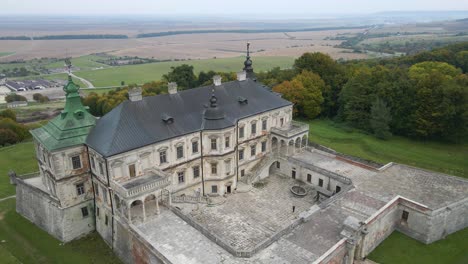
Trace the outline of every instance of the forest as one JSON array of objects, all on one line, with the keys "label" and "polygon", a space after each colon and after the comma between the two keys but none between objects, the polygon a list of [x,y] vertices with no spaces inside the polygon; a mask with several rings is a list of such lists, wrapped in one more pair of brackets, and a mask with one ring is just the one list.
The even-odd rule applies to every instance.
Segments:
[{"label": "forest", "polygon": [[[468,41],[412,55],[395,58],[339,62],[322,53],[306,53],[296,59],[292,69],[275,68],[269,71],[257,73],[256,78],[294,103],[294,116],[304,119],[328,118],[374,135],[384,140],[393,134],[424,140],[428,139],[452,142],[466,141],[468,121]],[[192,66],[182,65],[172,68],[170,72],[163,76],[164,80],[148,83],[142,86],[144,96],[154,95],[167,92],[167,81],[175,81],[182,90],[210,84],[213,75],[221,74],[224,81],[235,80],[235,73],[200,72],[198,76],[194,74]],[[124,87],[101,95],[93,93],[83,99],[84,104],[89,106],[92,114],[102,116],[127,98],[128,87]]]}]

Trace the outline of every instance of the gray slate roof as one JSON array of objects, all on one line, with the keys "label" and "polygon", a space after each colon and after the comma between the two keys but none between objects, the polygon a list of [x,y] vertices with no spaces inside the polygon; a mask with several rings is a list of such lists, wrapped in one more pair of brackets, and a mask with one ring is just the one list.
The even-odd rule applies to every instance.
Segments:
[{"label": "gray slate roof", "polygon": [[[175,94],[168,94],[146,97],[139,101],[125,101],[98,120],[96,126],[92,129],[87,138],[86,144],[105,157],[125,152],[172,138],[202,130],[212,130],[226,128],[234,125],[240,119],[274,109],[291,105],[291,103],[268,90],[265,86],[251,79],[227,82],[215,87],[215,93],[219,107],[225,112],[225,119],[210,120],[204,119],[204,113],[208,106],[213,85],[181,91]],[[162,120],[163,115],[173,116],[174,122],[169,125]],[[240,96],[248,99],[248,104],[241,104],[237,101]]]}]

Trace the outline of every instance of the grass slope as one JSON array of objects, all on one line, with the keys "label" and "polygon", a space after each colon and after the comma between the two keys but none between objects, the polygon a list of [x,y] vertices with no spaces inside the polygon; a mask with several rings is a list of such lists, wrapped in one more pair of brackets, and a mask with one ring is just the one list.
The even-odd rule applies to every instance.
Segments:
[{"label": "grass slope", "polygon": [[35,159],[34,146],[32,142],[27,142],[18,144],[8,147],[0,148],[0,199],[15,194],[14,186],[10,185],[9,181],[8,172],[11,168],[18,173],[16,174],[23,174],[38,171],[37,163]]},{"label": "grass slope", "polygon": [[428,142],[416,141],[406,138],[395,136],[386,141],[377,139],[374,136],[355,131],[350,131],[339,126],[329,120],[314,120],[308,122],[310,125],[310,140],[317,143],[331,148],[339,152],[359,157],[381,163],[396,162],[400,163],[468,178],[468,144],[447,144],[435,142]]},{"label": "grass slope", "polygon": [[121,263],[108,246],[104,242],[96,232],[86,237],[64,245],[59,241],[37,227],[26,219],[19,215],[15,210],[15,199],[11,199],[0,202],[0,240],[5,240],[6,242],[0,244],[0,263],[36,263],[40,264],[67,263],[72,264],[77,263]]},{"label": "grass slope", "polygon": [[368,256],[368,258],[379,263],[386,264],[437,264],[441,263],[460,264],[468,263],[468,228],[467,228],[452,234],[443,239],[428,245],[426,245],[397,231],[394,232]]},{"label": "grass slope", "polygon": [[[115,67],[98,70],[94,70],[74,72],[75,75],[84,78],[93,83],[95,87],[115,86],[120,85],[122,80],[127,84],[135,83],[140,84],[161,79],[163,74],[168,73],[172,67],[184,64],[193,65],[195,73],[202,71],[207,71],[211,70],[223,72],[236,72],[241,70],[243,66],[244,57],[237,57],[235,58],[227,58],[185,61],[171,62],[164,62],[124,66]],[[292,67],[294,61],[294,57],[253,57],[254,69],[258,72],[268,70],[274,67],[288,68]]]}]

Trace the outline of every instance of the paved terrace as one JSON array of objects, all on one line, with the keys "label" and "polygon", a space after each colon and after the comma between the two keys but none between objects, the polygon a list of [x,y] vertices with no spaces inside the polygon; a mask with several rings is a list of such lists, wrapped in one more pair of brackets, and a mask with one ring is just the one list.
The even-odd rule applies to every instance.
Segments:
[{"label": "paved terrace", "polygon": [[[233,248],[240,251],[249,251],[264,240],[270,237],[275,233],[288,226],[298,217],[300,213],[309,209],[314,204],[313,200],[316,193],[311,187],[300,182],[287,177],[276,175],[272,175],[264,181],[264,185],[257,188],[252,188],[249,192],[232,194],[225,198],[217,199],[221,204],[213,206],[208,205],[174,204],[182,209],[183,213],[189,216],[226,242]],[[300,184],[307,188],[310,192],[304,197],[300,198],[293,195],[290,191],[290,187]],[[292,212],[292,206],[295,206],[295,213]]]},{"label": "paved terrace", "polygon": [[304,151],[304,152],[293,157],[297,159],[345,176],[351,179],[357,190],[365,193],[369,196],[382,201],[387,202],[396,196],[399,195],[425,205],[432,209],[436,209],[464,198],[468,197],[468,181],[461,178],[399,164],[392,164],[379,172],[371,171],[331,157],[315,152]]},{"label": "paved terrace", "polygon": [[[352,216],[362,221],[366,219],[397,195],[405,197],[426,205],[433,209],[458,200],[468,197],[468,181],[462,179],[398,164],[394,164],[379,172],[368,170],[317,152],[306,152],[293,156],[295,158],[322,168],[351,178],[355,187],[325,208],[314,213],[309,221],[301,224],[292,231],[251,258],[236,258],[220,247],[168,210],[164,210],[163,214],[137,227],[154,246],[175,263],[298,263],[311,263],[322,255],[341,239],[340,234],[343,228],[343,223],[347,216]],[[284,180],[274,175],[264,189],[257,189],[250,193],[239,193],[228,197],[225,204],[215,207],[203,207],[198,211],[192,206],[183,206],[184,211],[203,221],[219,235],[230,240],[234,246],[247,247],[255,243],[256,239],[267,235],[282,224],[292,221],[298,215],[290,213],[293,200],[299,213],[311,205],[307,197],[301,202],[288,196],[289,188],[281,184],[291,185],[292,180]]]}]

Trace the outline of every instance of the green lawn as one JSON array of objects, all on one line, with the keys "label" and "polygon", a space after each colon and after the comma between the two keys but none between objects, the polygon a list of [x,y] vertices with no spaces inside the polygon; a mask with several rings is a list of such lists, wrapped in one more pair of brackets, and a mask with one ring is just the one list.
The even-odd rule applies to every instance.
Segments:
[{"label": "green lawn", "polygon": [[25,142],[13,146],[0,148],[0,199],[15,194],[14,186],[10,185],[9,178],[7,174],[10,169],[12,169],[18,173],[16,174],[23,174],[38,171],[37,163],[35,157],[34,146],[32,142]]},{"label": "green lawn", "polygon": [[[140,84],[161,79],[163,74],[169,73],[171,67],[186,64],[193,65],[195,73],[212,70],[222,72],[239,72],[243,67],[244,57],[237,57],[233,58],[227,58],[170,62],[163,62],[125,66],[113,67],[100,70],[91,70],[74,72],[75,75],[86,79],[93,83],[95,87],[118,86],[123,80],[127,84],[135,83]],[[292,67],[294,61],[294,57],[276,57],[253,57],[254,69],[258,72],[268,70],[275,67],[288,68]]]},{"label": "green lawn", "polygon": [[350,131],[339,126],[329,120],[315,120],[308,122],[310,125],[310,140],[333,149],[339,152],[359,157],[381,163],[395,162],[464,177],[468,178],[468,143],[460,144],[450,144],[435,142],[429,142],[417,141],[402,137],[395,136],[388,140],[380,140],[371,135],[369,135],[356,131]]},{"label": "green lawn", "polygon": [[452,264],[464,264],[468,263],[468,227],[462,230],[448,236],[445,239],[426,245],[399,232],[394,232],[368,256],[368,258],[379,263],[384,264],[439,264],[443,263]]},{"label": "green lawn", "polygon": [[11,55],[15,53],[16,52],[0,52],[0,57]]},{"label": "green lawn", "polygon": [[[76,67],[80,68],[80,70],[89,70],[102,67],[106,68],[110,66],[95,61],[99,60],[104,58],[94,55],[85,55],[87,56],[76,57],[71,59],[72,65]],[[64,60],[60,60],[60,61],[55,62],[44,65],[44,67],[48,69],[61,68],[65,68],[64,64],[65,64]]]},{"label": "green lawn", "polygon": [[72,264],[77,263],[121,263],[108,246],[104,242],[96,232],[84,238],[64,245],[59,241],[48,234],[15,212],[15,199],[10,199],[5,201],[0,202],[0,241],[4,240],[6,242],[0,244],[0,263],[37,263],[41,264],[66,263]]}]

